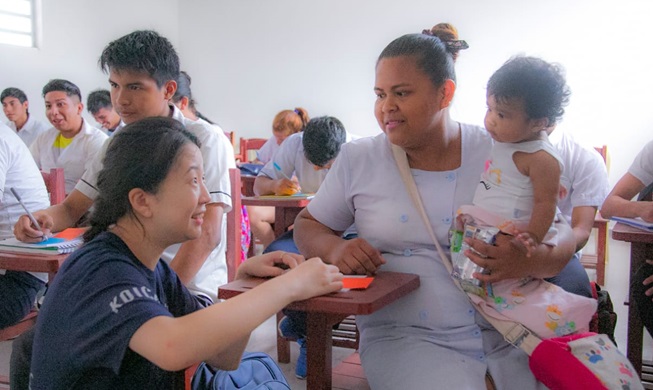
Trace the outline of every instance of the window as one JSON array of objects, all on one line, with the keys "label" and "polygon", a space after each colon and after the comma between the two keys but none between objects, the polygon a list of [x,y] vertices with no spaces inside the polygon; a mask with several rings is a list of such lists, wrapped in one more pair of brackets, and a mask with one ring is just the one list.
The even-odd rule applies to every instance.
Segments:
[{"label": "window", "polygon": [[7,44],[28,47],[36,47],[36,0],[0,0],[0,44]]}]

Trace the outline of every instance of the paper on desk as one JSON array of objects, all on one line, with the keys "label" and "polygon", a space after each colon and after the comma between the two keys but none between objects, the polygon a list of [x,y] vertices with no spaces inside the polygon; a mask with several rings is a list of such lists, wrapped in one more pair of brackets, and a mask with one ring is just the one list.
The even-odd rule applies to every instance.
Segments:
[{"label": "paper on desk", "polygon": [[365,276],[361,275],[362,276],[352,275],[346,275],[343,279],[343,289],[349,290],[352,289],[367,289],[374,279],[374,277]]},{"label": "paper on desk", "polygon": [[610,219],[644,230],[649,231],[653,231],[653,223],[647,222],[640,218],[631,218],[619,217],[615,216]]}]

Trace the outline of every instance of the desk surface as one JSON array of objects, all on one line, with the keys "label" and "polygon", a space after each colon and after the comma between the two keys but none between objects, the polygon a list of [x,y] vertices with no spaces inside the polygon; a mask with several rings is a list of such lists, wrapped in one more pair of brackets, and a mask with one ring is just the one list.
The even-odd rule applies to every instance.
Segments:
[{"label": "desk surface", "polygon": [[289,196],[286,198],[281,199],[279,198],[270,198],[248,197],[242,197],[242,204],[249,206],[269,206],[273,207],[294,208],[304,208],[310,203],[310,199],[299,197],[295,197]]},{"label": "desk surface", "polygon": [[[343,291],[292,303],[286,308],[301,311],[351,315],[352,314],[369,314],[413,291],[420,286],[419,275],[393,272],[379,272],[369,287],[364,290],[355,290]],[[219,287],[218,298],[227,299],[249,290],[266,281],[266,279],[256,278],[247,278],[238,280]]]},{"label": "desk surface", "polygon": [[612,238],[616,240],[630,242],[653,243],[653,232],[651,232],[640,229],[624,224],[620,223],[616,223],[612,230]]},{"label": "desk surface", "polygon": [[18,271],[41,272],[51,273],[52,272],[57,272],[61,265],[70,254],[46,255],[42,255],[27,253],[18,253],[0,252],[0,269],[4,269]]}]

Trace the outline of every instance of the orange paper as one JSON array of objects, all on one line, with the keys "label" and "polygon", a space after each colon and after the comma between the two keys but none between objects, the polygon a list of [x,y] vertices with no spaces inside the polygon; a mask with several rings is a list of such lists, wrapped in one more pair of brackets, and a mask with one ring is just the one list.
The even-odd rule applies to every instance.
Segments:
[{"label": "orange paper", "polygon": [[357,277],[345,276],[343,279],[343,289],[366,289],[374,279],[374,277]]},{"label": "orange paper", "polygon": [[54,237],[63,239],[70,240],[74,239],[83,235],[86,230],[86,228],[68,228],[54,235]]}]

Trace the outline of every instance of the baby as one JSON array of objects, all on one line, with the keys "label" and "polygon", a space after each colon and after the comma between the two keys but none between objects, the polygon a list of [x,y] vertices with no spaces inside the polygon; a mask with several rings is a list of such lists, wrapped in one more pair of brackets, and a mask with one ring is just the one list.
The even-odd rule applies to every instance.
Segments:
[{"label": "baby", "polygon": [[[471,224],[496,230],[514,236],[513,243],[523,249],[527,256],[540,244],[556,245],[555,230],[552,226],[556,213],[562,162],[549,140],[545,130],[554,125],[562,115],[570,93],[560,68],[537,58],[516,56],[507,62],[491,76],[487,88],[487,109],[485,124],[487,130],[495,141],[491,154],[474,196],[473,205],[460,207],[456,225]],[[505,280],[492,284],[491,293],[486,297],[473,297],[477,302],[489,306],[498,314],[523,323],[543,338],[563,335],[586,329],[596,308],[595,300],[568,293],[554,285],[540,279],[528,280]]]}]

